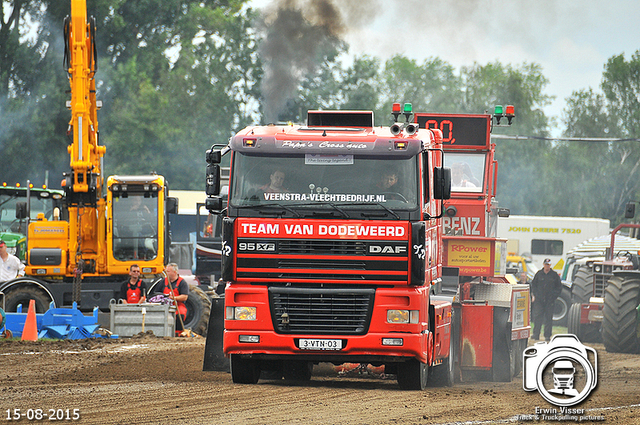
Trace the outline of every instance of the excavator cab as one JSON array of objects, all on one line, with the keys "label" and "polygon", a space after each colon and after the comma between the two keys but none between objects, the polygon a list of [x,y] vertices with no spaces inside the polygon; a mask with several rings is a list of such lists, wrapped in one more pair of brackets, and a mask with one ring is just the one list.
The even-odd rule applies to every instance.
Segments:
[{"label": "excavator cab", "polygon": [[154,174],[143,176],[110,176],[107,183],[107,245],[109,270],[111,274],[127,271],[131,264],[138,264],[145,273],[158,273],[162,271],[166,252],[169,244],[168,233],[168,225],[166,219],[168,206],[172,209],[177,209],[175,202],[167,202],[165,181],[163,177]]}]

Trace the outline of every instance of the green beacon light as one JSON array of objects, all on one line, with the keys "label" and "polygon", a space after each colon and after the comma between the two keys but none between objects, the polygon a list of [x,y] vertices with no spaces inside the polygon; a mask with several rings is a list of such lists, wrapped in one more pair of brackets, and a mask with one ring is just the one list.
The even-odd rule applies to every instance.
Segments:
[{"label": "green beacon light", "polygon": [[412,114],[412,104],[410,103],[404,103],[403,109],[403,113],[406,119],[406,122],[409,122],[410,118],[410,117]]},{"label": "green beacon light", "polygon": [[494,111],[494,115],[498,115],[501,116],[504,114],[504,110],[502,105],[496,105]]}]

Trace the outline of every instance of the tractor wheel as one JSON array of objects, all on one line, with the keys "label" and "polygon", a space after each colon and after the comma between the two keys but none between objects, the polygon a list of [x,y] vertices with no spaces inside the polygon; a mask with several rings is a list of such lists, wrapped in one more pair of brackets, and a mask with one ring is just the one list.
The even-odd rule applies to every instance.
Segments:
[{"label": "tractor wheel", "polygon": [[581,310],[581,304],[577,303],[573,303],[569,309],[567,326],[569,334],[575,334],[581,342],[600,342],[600,337],[599,326],[592,324],[580,324]]},{"label": "tractor wheel", "polygon": [[190,329],[197,334],[202,336],[206,336],[210,313],[211,311],[211,301],[203,290],[196,286],[190,286],[189,291],[189,296],[185,304],[187,308],[187,313],[184,325],[185,329]]},{"label": "tractor wheel", "polygon": [[605,291],[603,314],[604,318],[602,326],[603,340],[606,350],[610,352],[631,353],[640,353],[639,325],[638,308],[640,301],[640,278],[623,278],[615,275],[609,281]]},{"label": "tractor wheel", "polygon": [[570,307],[572,303],[572,298],[571,291],[568,287],[563,286],[561,294],[556,298],[554,306],[553,319],[553,326],[567,326],[568,314]]},{"label": "tractor wheel", "polygon": [[593,269],[585,265],[580,265],[573,280],[571,291],[572,303],[587,303],[593,294]]},{"label": "tractor wheel", "polygon": [[43,313],[48,310],[51,300],[49,296],[42,290],[34,286],[28,285],[29,281],[25,281],[25,286],[13,286],[12,289],[7,290],[6,295],[5,307],[7,312],[16,312],[18,305],[22,304],[22,312],[25,313],[28,311],[29,305],[31,299],[35,299],[35,305],[36,313]]}]

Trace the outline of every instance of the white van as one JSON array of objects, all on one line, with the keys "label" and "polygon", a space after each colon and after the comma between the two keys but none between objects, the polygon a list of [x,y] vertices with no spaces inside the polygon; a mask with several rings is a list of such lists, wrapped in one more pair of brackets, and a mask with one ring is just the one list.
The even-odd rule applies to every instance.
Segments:
[{"label": "white van", "polygon": [[507,239],[507,252],[521,255],[530,255],[533,263],[541,269],[544,258],[551,258],[553,269],[560,272],[564,265],[564,258],[567,252],[586,240],[596,237],[610,234],[610,221],[605,219],[576,217],[529,216],[523,215],[513,215],[507,218],[499,218],[497,234],[498,237]]}]

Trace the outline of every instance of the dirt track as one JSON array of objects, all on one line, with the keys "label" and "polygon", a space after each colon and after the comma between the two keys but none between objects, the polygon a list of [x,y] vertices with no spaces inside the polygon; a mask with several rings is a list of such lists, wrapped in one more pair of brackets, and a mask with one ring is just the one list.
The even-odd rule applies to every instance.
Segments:
[{"label": "dirt track", "polygon": [[[226,372],[202,372],[204,338],[173,339],[142,336],[115,340],[55,341],[42,342],[0,341],[0,423],[40,423],[46,420],[7,420],[7,409],[20,409],[24,414],[30,409],[69,409],[79,409],[80,419],[72,422],[95,424],[273,424],[277,423],[378,424],[489,423],[499,421],[513,423],[548,423],[544,421],[524,422],[516,419],[516,415],[533,415],[536,408],[553,408],[536,392],[523,392],[521,376],[510,383],[461,383],[451,388],[430,388],[423,392],[400,391],[396,382],[371,375],[338,376],[332,367],[322,364],[315,367],[312,381],[302,384],[288,384],[283,381],[261,381],[256,385],[235,385]],[[585,414],[605,417],[604,423],[640,424],[640,355],[610,354],[599,344],[588,344],[598,350],[598,386],[579,407],[586,409]]]}]

